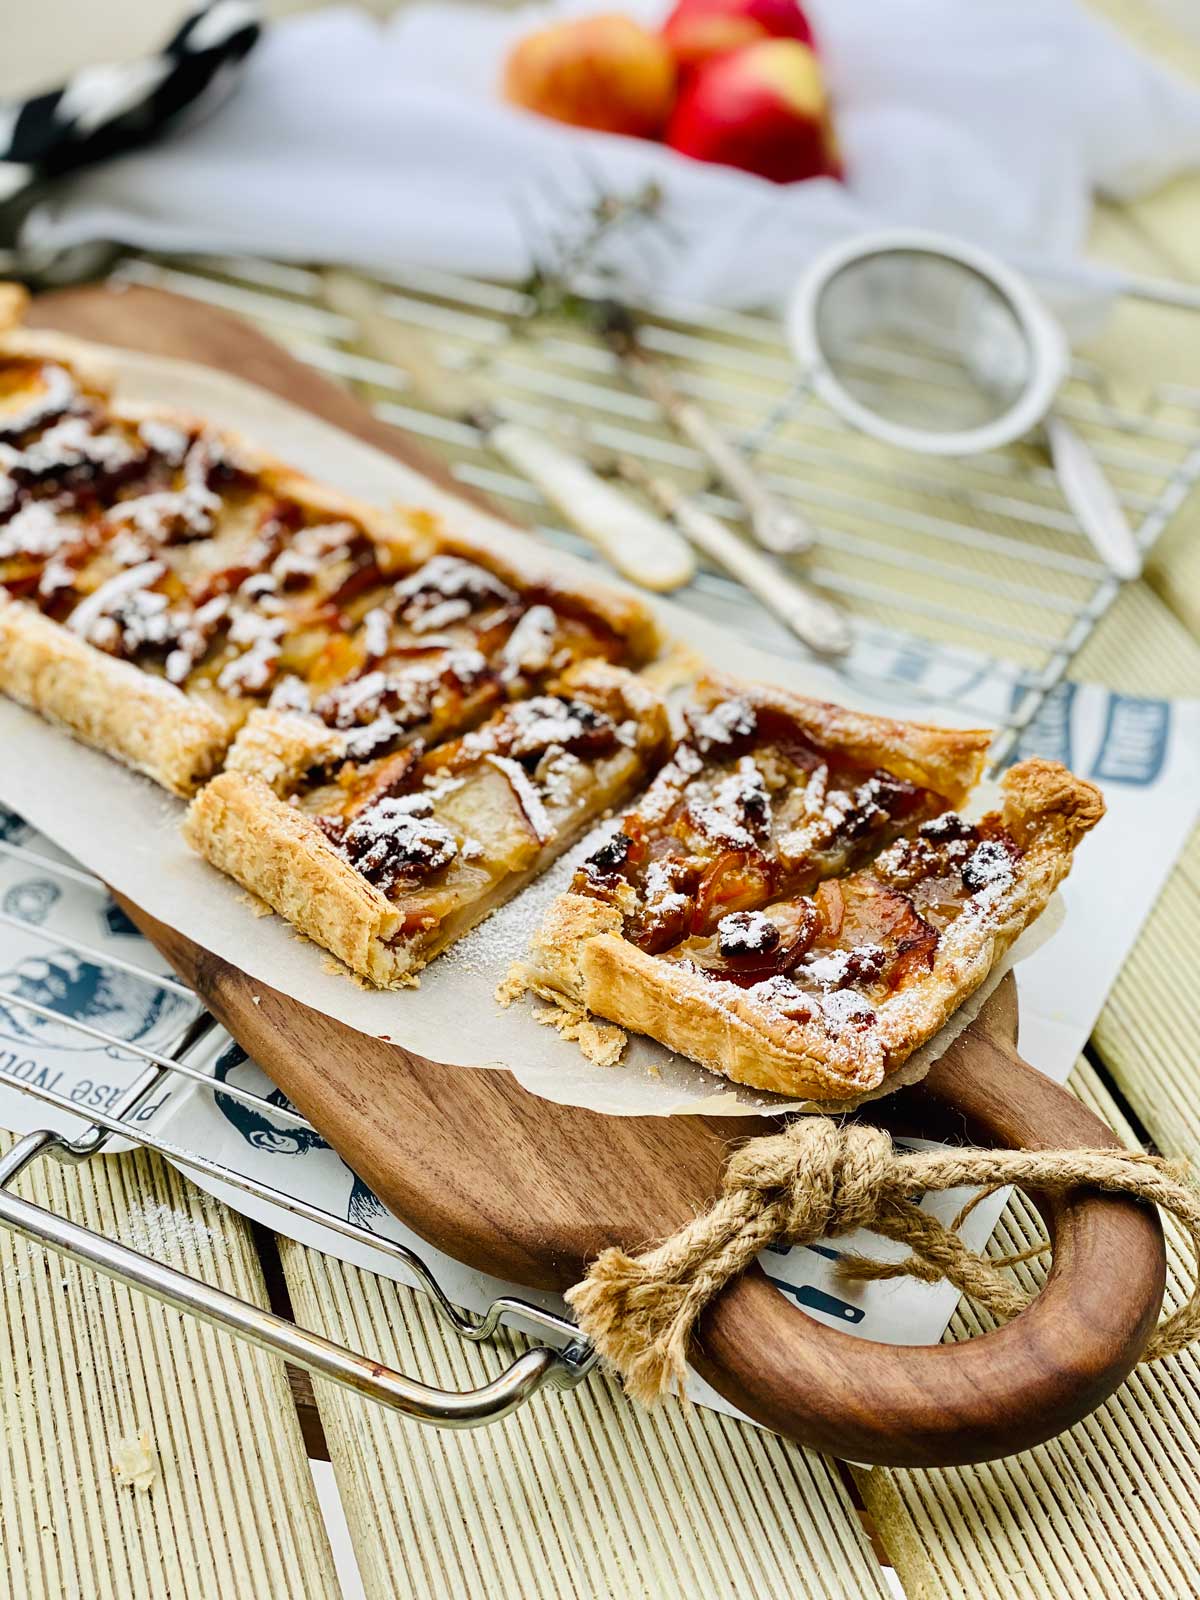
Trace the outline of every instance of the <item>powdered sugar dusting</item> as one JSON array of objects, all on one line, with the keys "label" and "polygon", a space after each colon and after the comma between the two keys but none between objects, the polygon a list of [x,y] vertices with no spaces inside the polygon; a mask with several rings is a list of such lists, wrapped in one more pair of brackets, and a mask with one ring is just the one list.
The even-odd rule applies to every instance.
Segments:
[{"label": "powdered sugar dusting", "polygon": [[977,917],[989,915],[1013,886],[1015,879],[1013,863],[1008,851],[998,841],[984,840],[977,845],[962,867],[963,885],[972,893],[964,910]]},{"label": "powdered sugar dusting", "polygon": [[39,369],[44,389],[18,411],[0,413],[0,439],[16,438],[52,418],[60,415],[74,404],[78,397],[78,388],[72,375],[65,367],[48,361]]},{"label": "powdered sugar dusting", "polygon": [[691,720],[692,731],[701,752],[706,754],[714,749],[731,744],[737,739],[752,736],[758,723],[753,708],[744,699],[732,698],[719,703],[700,715],[693,716]]},{"label": "powdered sugar dusting", "polygon": [[645,912],[649,920],[660,920],[683,911],[689,904],[688,897],[675,889],[669,866],[665,862],[653,861],[646,868],[643,886]]},{"label": "powdered sugar dusting", "polygon": [[[119,607],[127,607],[130,601],[143,596],[148,587],[164,575],[166,570],[162,563],[151,561],[116,574],[79,602],[67,619],[67,627],[86,641],[109,647],[116,642],[119,630],[111,613]],[[155,596],[155,601],[161,601],[161,607],[154,607],[155,614],[166,606],[165,597]]]},{"label": "powdered sugar dusting", "polygon": [[819,1003],[825,1019],[836,1028],[843,1028],[850,1025],[865,1026],[872,1024],[877,1020],[875,1011],[863,996],[848,988],[820,994]]},{"label": "powdered sugar dusting", "polygon": [[814,953],[806,959],[801,970],[805,978],[814,982],[823,989],[836,989],[862,976],[864,971],[883,964],[887,958],[887,953],[881,946],[869,944],[852,949],[839,949]]},{"label": "powdered sugar dusting", "polygon": [[522,673],[533,674],[544,671],[550,665],[557,628],[557,620],[552,609],[544,605],[537,605],[530,608],[520,619],[502,649],[500,656],[501,677],[506,683]]},{"label": "powdered sugar dusting", "polygon": [[56,514],[54,502],[34,501],[21,508],[0,531],[0,561],[17,556],[45,557],[55,554],[63,544],[78,537],[78,531],[74,524],[60,519]]}]

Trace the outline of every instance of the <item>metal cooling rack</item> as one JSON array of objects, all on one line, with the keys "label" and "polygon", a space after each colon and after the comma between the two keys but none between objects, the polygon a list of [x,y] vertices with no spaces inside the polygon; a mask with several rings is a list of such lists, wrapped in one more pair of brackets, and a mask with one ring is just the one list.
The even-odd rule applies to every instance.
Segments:
[{"label": "metal cooling rack", "polygon": [[[499,1419],[543,1388],[572,1389],[593,1369],[595,1353],[570,1322],[522,1300],[501,1296],[478,1318],[453,1306],[424,1262],[413,1251],[166,1140],[134,1119],[167,1080],[193,1082],[306,1128],[306,1119],[226,1080],[218,1083],[186,1058],[217,1023],[203,1014],[171,1055],[133,1044],[0,988],[0,1004],[66,1025],[144,1065],[110,1112],[83,1114],[68,1098],[34,1082],[12,1085],[84,1124],[76,1136],[46,1130],[25,1136],[0,1161],[0,1224],[424,1423],[463,1428]],[[1044,457],[1029,445],[955,462],[907,458],[851,433],[798,383],[774,322],[764,317],[676,305],[646,317],[641,339],[670,365],[675,386],[701,404],[748,453],[777,494],[796,503],[817,533],[817,549],[798,571],[852,613],[857,644],[839,670],[850,680],[914,698],[953,703],[999,727],[995,760],[1009,756],[1120,590],[1091,553]],[[119,1138],[393,1257],[463,1339],[485,1341],[504,1323],[522,1318],[563,1343],[528,1349],[484,1387],[461,1395],[433,1389],[19,1197],[13,1182],[44,1155],[72,1164],[101,1153]],[[652,403],[624,385],[612,355],[576,321],[532,316],[533,302],[521,290],[413,269],[378,279],[384,315],[420,333],[442,369],[488,387],[497,412],[590,447],[628,453],[675,480],[715,514],[737,522],[738,508],[713,488],[698,455],[674,435]],[[155,285],[239,313],[313,367],[356,388],[381,418],[421,437],[465,488],[480,490],[554,543],[590,558],[593,550],[552,519],[538,492],[493,456],[468,420],[420,405],[409,375],[364,346],[355,323],[326,304],[327,280],[320,271],[256,260],[130,256],[118,263],[112,281]],[[1200,389],[1160,384],[1139,410],[1121,408],[1098,367],[1076,360],[1061,404],[1105,466],[1147,552],[1200,480]],[[704,567],[679,599],[766,648],[802,657],[804,648],[723,575]],[[0,850],[102,894],[98,879],[22,846],[0,840]],[[1196,310],[1187,285],[1146,284],[1141,297]],[[149,985],[191,992],[128,961],[123,969]],[[57,934],[55,942],[82,955],[110,957]]]},{"label": "metal cooling rack", "polygon": [[[867,688],[945,703],[948,683],[955,706],[997,728],[994,761],[1007,760],[1121,589],[1097,558],[1066,503],[1044,449],[1025,443],[964,459],[917,458],[867,439],[832,414],[799,378],[775,318],[689,305],[639,313],[639,342],[667,365],[675,389],[700,405],[745,451],[776,495],[796,505],[816,535],[816,550],[794,562],[795,573],[848,609],[856,647],[834,670]],[[581,317],[541,313],[533,296],[519,289],[415,268],[374,277],[379,313],[418,341],[412,349],[451,383],[463,375],[497,414],[593,452],[627,454],[696,497],[706,509],[737,526],[741,509],[714,485],[704,460],[672,430],[655,402],[630,387],[615,356]],[[381,418],[420,438],[465,489],[479,491],[555,545],[596,561],[596,551],[559,522],[536,488],[494,454],[464,411],[429,404],[430,383],[382,358],[354,320],[333,308],[329,274],[261,259],[129,256],[116,265],[112,281],[158,286],[241,314],[310,366],[353,387]],[[1159,383],[1136,410],[1118,401],[1102,368],[1078,358],[1055,407],[1088,439],[1147,554],[1200,479],[1200,389]],[[696,578],[676,599],[769,650],[804,658],[806,649],[741,587],[703,562]],[[1124,293],[1188,315],[1200,308],[1200,299],[1188,285],[1127,279]],[[876,359],[928,384],[927,364],[881,349]],[[605,296],[612,286],[578,280],[580,295]]]},{"label": "metal cooling rack", "polygon": [[[263,1116],[318,1133],[298,1111],[194,1067],[187,1059],[218,1024],[204,1012],[194,1019],[171,1055],[130,1041],[0,987],[0,1007],[65,1026],[92,1045],[101,1044],[142,1067],[110,1112],[83,1112],[68,1096],[35,1081],[5,1083],[83,1123],[75,1137],[45,1128],[22,1137],[0,1160],[0,1225],[79,1264],[86,1265],[271,1352],[317,1376],[339,1384],[419,1422],[447,1428],[468,1428],[499,1420],[544,1389],[572,1389],[590,1373],[597,1355],[569,1320],[512,1296],[496,1297],[479,1317],[454,1307],[423,1260],[405,1246],[298,1199],[161,1136],[137,1116],[166,1087],[187,1082],[259,1110]],[[71,1165],[100,1154],[118,1138],[156,1152],[184,1172],[208,1177],[386,1255],[429,1297],[440,1317],[466,1341],[486,1341],[513,1319],[530,1323],[562,1342],[560,1347],[536,1345],[522,1352],[494,1380],[463,1393],[433,1388],[138,1251],[35,1204],[13,1192],[14,1181],[37,1160],[47,1155]],[[58,948],[119,969],[149,986],[194,1000],[193,992],[175,981],[55,930],[51,935],[31,924],[21,924],[32,939],[47,938]],[[91,874],[22,845],[0,840],[0,856],[15,857],[45,873],[107,898],[107,887]]]}]

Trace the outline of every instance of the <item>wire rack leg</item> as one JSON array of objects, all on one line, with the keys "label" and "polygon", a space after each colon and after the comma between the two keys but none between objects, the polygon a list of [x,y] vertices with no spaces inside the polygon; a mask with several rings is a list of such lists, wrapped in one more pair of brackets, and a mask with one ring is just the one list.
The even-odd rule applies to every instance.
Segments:
[{"label": "wire rack leg", "polygon": [[450,1429],[472,1428],[503,1419],[544,1388],[569,1389],[582,1380],[592,1364],[590,1347],[571,1347],[563,1351],[539,1346],[522,1354],[498,1377],[478,1388],[460,1393],[432,1388],[263,1309],[64,1218],[12,1193],[8,1185],[35,1159],[66,1144],[58,1134],[42,1129],[23,1138],[0,1162],[0,1223],[28,1240],[135,1288],[173,1307],[281,1357],[317,1376],[338,1384],[423,1424]]}]

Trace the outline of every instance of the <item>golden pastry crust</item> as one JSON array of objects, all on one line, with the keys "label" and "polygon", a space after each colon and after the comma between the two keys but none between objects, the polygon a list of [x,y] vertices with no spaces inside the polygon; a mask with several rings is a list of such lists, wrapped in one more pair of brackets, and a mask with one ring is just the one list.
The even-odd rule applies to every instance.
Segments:
[{"label": "golden pastry crust", "polygon": [[279,799],[259,776],[226,770],[206,786],[192,803],[182,828],[186,842],[209,862],[252,891],[304,933],[333,952],[355,972],[382,987],[392,986],[408,969],[407,956],[388,947],[400,924],[400,914],[384,895],[341,858],[313,819]]},{"label": "golden pastry crust", "polygon": [[[406,921],[436,905],[438,892],[418,888],[390,900],[340,854],[313,816],[285,798],[331,733],[313,718],[265,711],[252,716],[226,768],[195,798],[184,824],[185,838],[205,859],[231,876],[366,980],[382,987],[397,987],[546,868],[602,811],[624,800],[667,744],[666,707],[633,674],[602,661],[577,662],[556,686],[558,692],[617,709],[636,730],[629,741],[592,762],[579,774],[588,780],[559,805],[546,800],[542,833],[527,812],[519,847],[507,854],[485,830],[478,850],[491,872],[467,866],[468,880],[427,926],[405,934]],[[516,763],[490,753],[484,729],[429,753],[435,790],[442,761],[450,778],[445,804],[459,834],[459,861],[469,863],[471,813],[460,814],[461,773],[486,768],[486,778],[507,792]],[[541,810],[542,801],[530,795],[529,780],[518,773],[515,794],[526,796],[520,804]],[[493,845],[500,865],[490,868]],[[482,740],[478,757],[469,741]]]},{"label": "golden pastry crust", "polygon": [[955,807],[960,806],[979,781],[992,737],[990,729],[965,729],[900,721],[805,697],[783,689],[708,673],[698,682],[697,696],[703,706],[738,699],[748,702],[757,713],[775,713],[786,719],[824,750],[841,755],[865,767],[883,769],[908,782],[933,790]]},{"label": "golden pastry crust", "polygon": [[0,692],[68,729],[82,741],[118,759],[185,798],[218,769],[237,723],[165,681],[100,651],[27,606],[0,594]]},{"label": "golden pastry crust", "polygon": [[[116,383],[116,373],[112,359],[100,348],[85,341],[49,330],[27,329],[14,322],[6,324],[3,317],[4,308],[0,305],[0,356],[14,356],[53,360],[67,366],[88,395],[109,398]],[[19,316],[24,316],[25,304],[18,311]]]},{"label": "golden pastry crust", "polygon": [[230,749],[225,764],[226,770],[259,777],[277,796],[286,797],[312,768],[339,761],[345,753],[346,735],[308,714],[257,707],[251,712]]},{"label": "golden pastry crust", "polygon": [[827,1102],[849,1101],[870,1092],[933,1036],[982,982],[1024,929],[1035,920],[1069,870],[1075,845],[1104,813],[1100,791],[1057,764],[1035,759],[1014,766],[1003,779],[1002,825],[1022,849],[1010,882],[976,915],[959,915],[942,936],[931,968],[875,1006],[875,1024],[866,1029],[818,1012],[804,1021],[787,1017],[749,989],[713,982],[682,964],[650,956],[622,937],[622,916],[614,906],[581,894],[565,893],[550,909],[533,947],[527,974],[540,993],[558,990],[570,1005],[649,1036],[737,1082],[786,1095]]},{"label": "golden pastry crust", "polygon": [[30,297],[23,285],[9,281],[2,281],[0,285],[0,335],[20,325],[26,313]]}]

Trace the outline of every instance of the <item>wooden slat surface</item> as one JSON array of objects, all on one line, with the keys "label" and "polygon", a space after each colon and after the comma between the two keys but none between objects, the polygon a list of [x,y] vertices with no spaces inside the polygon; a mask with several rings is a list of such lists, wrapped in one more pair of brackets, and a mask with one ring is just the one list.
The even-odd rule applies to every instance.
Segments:
[{"label": "wooden slat surface", "polygon": [[[369,1600],[443,1600],[479,1589],[491,1600],[618,1600],[638,1596],[788,1597],[792,1600],[871,1600],[888,1592],[834,1464],[771,1435],[705,1410],[686,1415],[674,1404],[650,1415],[633,1407],[611,1381],[598,1377],[573,1394],[544,1396],[500,1426],[468,1435],[422,1430],[318,1381],[316,1392]],[[433,1381],[455,1387],[477,1383],[511,1356],[517,1337],[488,1352],[462,1343],[415,1292],[280,1241],[292,1301],[302,1321]]]},{"label": "wooden slat surface", "polygon": [[[1174,1360],[1139,1370],[1107,1405],[1061,1438],[1008,1461],[935,1473],[859,1471],[859,1484],[911,1600],[940,1600],[944,1597],[1016,1600],[1069,1595],[1075,1600],[1181,1600],[1200,1591],[1200,1532],[1194,1511],[1200,1499],[1200,1353],[1194,1350]],[[1132,1145],[1137,1141],[1117,1106],[1085,1063],[1072,1078],[1074,1089]],[[1012,1205],[992,1245],[996,1252],[1022,1249],[1039,1231],[1033,1208],[1024,1199]],[[964,1305],[952,1324],[951,1337],[968,1337],[992,1325],[987,1317]],[[1173,1293],[1187,1282],[1191,1267],[1174,1238],[1170,1257]],[[1042,1278],[1041,1268],[1026,1266],[1018,1274],[1031,1289]]]},{"label": "wooden slat surface", "polygon": [[[18,1600],[127,1600],[135,1597],[212,1600],[335,1600],[340,1592],[283,1368],[270,1358],[86,1269],[77,1268],[0,1228],[0,1593]],[[70,1168],[41,1160],[17,1181],[16,1193],[251,1300],[264,1301],[261,1273],[246,1222],[194,1188],[156,1157],[141,1152]],[[118,1441],[146,1430],[154,1445],[157,1472],[148,1492],[116,1485],[111,1462]]]}]

